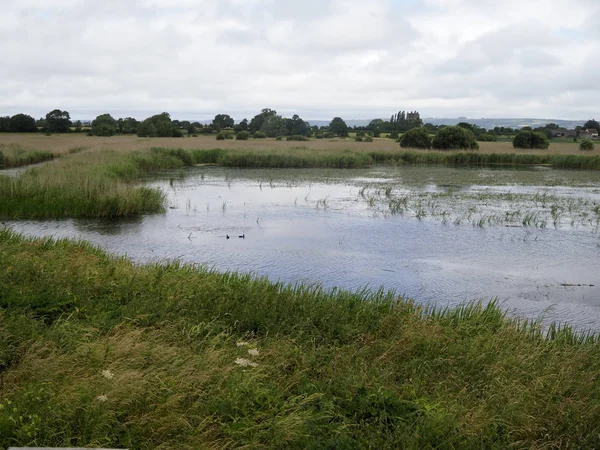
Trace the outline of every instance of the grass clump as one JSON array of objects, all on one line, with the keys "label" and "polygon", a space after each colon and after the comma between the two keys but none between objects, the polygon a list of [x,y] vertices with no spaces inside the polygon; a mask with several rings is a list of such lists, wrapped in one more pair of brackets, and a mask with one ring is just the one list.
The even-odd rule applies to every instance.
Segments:
[{"label": "grass clump", "polygon": [[51,160],[55,158],[55,156],[52,152],[46,151],[34,151],[26,150],[21,146],[17,144],[0,144],[0,167],[9,168],[20,167],[43,162]]},{"label": "grass clump", "polygon": [[17,178],[0,176],[0,217],[15,219],[30,218],[93,217],[117,217],[164,211],[165,196],[160,190],[142,187],[137,184],[143,177],[150,173],[184,166],[189,157],[188,153],[175,151],[171,154],[162,152],[153,152],[122,154],[107,151],[89,155],[80,154],[62,158],[60,162],[54,165],[31,169]]},{"label": "grass clump", "polygon": [[454,309],[424,308],[385,292],[326,292],[317,287],[285,285],[234,273],[223,274],[174,262],[136,266],[125,259],[112,257],[90,245],[63,240],[29,239],[3,229],[0,233],[0,284],[3,288],[0,305],[0,448],[13,445],[193,448],[459,448],[556,447],[597,448],[600,443],[600,387],[595,378],[600,369],[596,336],[576,333],[568,327],[552,327],[546,332],[536,323],[508,319],[495,302],[470,304]]}]

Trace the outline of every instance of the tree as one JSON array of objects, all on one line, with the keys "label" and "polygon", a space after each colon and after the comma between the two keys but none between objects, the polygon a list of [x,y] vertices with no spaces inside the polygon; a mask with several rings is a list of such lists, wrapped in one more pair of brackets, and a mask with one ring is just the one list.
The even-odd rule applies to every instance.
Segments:
[{"label": "tree", "polygon": [[285,119],[278,115],[272,115],[267,117],[263,123],[261,130],[267,137],[275,137],[285,135],[287,134],[286,123]]},{"label": "tree", "polygon": [[224,114],[219,114],[214,117],[212,124],[215,129],[219,130],[225,128],[232,128],[234,124],[234,119],[229,116],[230,115]]},{"label": "tree", "polygon": [[241,131],[247,131],[248,129],[248,121],[245,117],[242,121],[235,125],[234,126],[234,130],[237,134],[238,133]]},{"label": "tree", "polygon": [[428,132],[425,128],[419,127],[421,128],[414,128],[404,133],[400,139],[400,146],[403,148],[414,148],[427,149],[431,148],[431,138]]},{"label": "tree", "polygon": [[249,132],[255,132],[261,130],[264,122],[268,117],[277,115],[277,111],[266,108],[261,111],[261,113],[253,117],[250,122],[248,128]]},{"label": "tree", "polygon": [[138,124],[139,122],[134,118],[130,117],[126,117],[125,119],[120,118],[118,121],[119,128],[119,132],[125,134],[135,134],[137,131]]},{"label": "tree", "polygon": [[513,141],[513,148],[530,149],[547,149],[549,145],[549,141],[545,134],[528,130],[518,132]]},{"label": "tree", "polygon": [[10,117],[8,116],[1,116],[0,119],[0,132],[9,132],[10,130]]},{"label": "tree", "polygon": [[169,113],[165,112],[146,119],[142,122],[138,124],[137,131],[138,136],[143,137],[181,137],[182,135],[181,131],[174,125],[170,118]]},{"label": "tree", "polygon": [[286,119],[287,134],[292,135],[298,135],[305,136],[312,133],[309,123],[300,118],[296,113],[291,119]]},{"label": "tree", "polygon": [[118,124],[116,120],[109,114],[100,115],[92,122],[91,127],[92,134],[99,136],[113,136],[117,131]]},{"label": "tree", "polygon": [[591,129],[600,130],[600,123],[595,120],[596,119],[592,119],[585,122],[585,124],[583,126],[584,129]]},{"label": "tree", "polygon": [[69,112],[56,109],[46,114],[46,131],[50,133],[61,133],[70,131],[70,126],[71,124]]},{"label": "tree", "polygon": [[10,118],[9,123],[9,130],[13,132],[37,132],[38,130],[34,118],[28,115],[20,113],[15,115]]},{"label": "tree", "polygon": [[580,144],[580,150],[585,151],[590,151],[594,150],[595,146],[593,142],[592,141],[588,139],[584,139]]},{"label": "tree", "polygon": [[78,133],[82,131],[82,124],[81,120],[78,120],[74,122],[73,125],[75,128],[75,132],[79,132]]},{"label": "tree", "polygon": [[439,130],[432,142],[432,147],[441,150],[476,150],[480,148],[472,132],[464,128],[457,126],[448,126]]},{"label": "tree", "polygon": [[335,117],[331,122],[329,126],[330,131],[336,135],[342,137],[347,137],[348,135],[348,127],[344,120],[343,119],[339,117]]}]

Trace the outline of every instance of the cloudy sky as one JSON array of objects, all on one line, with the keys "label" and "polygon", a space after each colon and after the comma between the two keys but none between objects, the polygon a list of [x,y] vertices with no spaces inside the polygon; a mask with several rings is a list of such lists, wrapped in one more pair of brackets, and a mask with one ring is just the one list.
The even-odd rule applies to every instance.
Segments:
[{"label": "cloudy sky", "polygon": [[394,111],[418,109],[424,117],[526,117],[574,119],[600,118],[600,0],[121,0],[0,0],[0,57],[0,115],[23,112],[39,117],[54,108],[67,109],[73,118],[92,118],[106,111],[118,117],[130,115],[140,119],[166,110],[178,119],[208,119],[225,112],[240,120],[268,107],[286,115],[297,113],[306,119],[389,117]]}]

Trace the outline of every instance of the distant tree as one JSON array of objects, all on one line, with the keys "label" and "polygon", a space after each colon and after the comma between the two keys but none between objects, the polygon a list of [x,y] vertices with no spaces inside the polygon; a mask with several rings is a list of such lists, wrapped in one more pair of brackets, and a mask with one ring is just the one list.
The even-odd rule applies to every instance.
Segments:
[{"label": "distant tree", "polygon": [[479,147],[472,132],[468,129],[457,126],[450,126],[442,128],[438,131],[432,142],[432,147],[441,150],[477,150]]},{"label": "distant tree", "polygon": [[181,137],[182,135],[181,131],[174,125],[170,118],[169,113],[163,111],[163,113],[150,117],[138,124],[137,131],[138,136],[143,137]]},{"label": "distant tree", "polygon": [[335,117],[331,122],[329,125],[330,132],[331,132],[336,135],[342,137],[346,137],[349,135],[348,131],[348,127],[344,120],[343,119],[339,117]]},{"label": "distant tree", "polygon": [[81,120],[78,120],[74,122],[73,125],[75,129],[75,132],[79,132],[78,133],[82,131],[82,124]]},{"label": "distant tree", "polygon": [[257,115],[252,118],[247,129],[251,132],[255,132],[261,130],[264,122],[268,117],[277,115],[277,112],[268,108],[265,108]]},{"label": "distant tree", "polygon": [[401,136],[400,141],[400,146],[404,148],[414,148],[427,149],[431,148],[431,138],[429,132],[423,127],[418,128],[414,128],[406,132]]},{"label": "distant tree", "polygon": [[127,117],[123,119],[121,117],[118,121],[119,132],[123,134],[134,134],[137,132],[138,122],[135,118]]},{"label": "distant tree", "polygon": [[534,129],[531,131],[543,134],[549,139],[553,138],[552,137],[552,129],[545,127],[538,127]]},{"label": "distant tree", "polygon": [[46,114],[46,131],[50,133],[62,133],[70,131],[70,126],[71,124],[69,112],[56,109]]},{"label": "distant tree", "polygon": [[521,128],[520,131],[532,131],[532,127],[530,126],[525,126]]},{"label": "distant tree", "polygon": [[214,117],[214,118],[212,122],[212,125],[215,129],[220,130],[224,128],[232,128],[234,125],[234,119],[229,116],[230,115],[224,114],[219,114]]},{"label": "distant tree", "polygon": [[248,140],[249,138],[249,132],[244,130],[240,131],[236,134],[236,139],[239,140]]},{"label": "distant tree", "polygon": [[91,127],[91,131],[93,135],[100,136],[112,136],[116,134],[118,128],[118,124],[116,120],[109,114],[103,114],[96,117],[96,119],[92,122]]},{"label": "distant tree", "polygon": [[493,142],[497,141],[497,138],[495,134],[491,133],[481,133],[477,138],[478,141],[487,142]]},{"label": "distant tree", "polygon": [[430,123],[427,123],[423,125],[423,129],[424,129],[430,134],[435,134],[439,128],[439,127],[434,125]]},{"label": "distant tree", "polygon": [[264,120],[261,130],[267,137],[275,137],[285,135],[287,134],[286,121],[279,115],[271,115]]},{"label": "distant tree", "polygon": [[518,132],[513,141],[513,147],[523,149],[547,149],[549,145],[549,141],[545,134],[528,130]]},{"label": "distant tree", "polygon": [[9,127],[10,131],[15,132],[38,132],[34,117],[21,113],[15,115],[10,118],[9,123]]},{"label": "distant tree", "polygon": [[9,132],[10,130],[10,117],[8,116],[0,116],[0,132]]},{"label": "distant tree", "polygon": [[47,123],[45,119],[43,118],[41,118],[36,121],[36,127],[42,131],[46,131],[47,125]]},{"label": "distant tree", "polygon": [[585,124],[583,126],[584,129],[591,129],[600,130],[600,123],[594,119],[592,119],[585,122]]},{"label": "distant tree", "polygon": [[248,129],[248,121],[245,117],[242,121],[235,125],[234,126],[233,128],[236,133],[238,133],[241,131],[247,131]]},{"label": "distant tree", "polygon": [[581,141],[579,148],[583,151],[590,151],[594,150],[595,146],[593,142],[592,141],[588,139],[585,139]]},{"label": "distant tree", "polygon": [[287,135],[299,135],[306,136],[312,133],[309,123],[300,118],[296,113],[291,119],[285,119],[286,121]]}]

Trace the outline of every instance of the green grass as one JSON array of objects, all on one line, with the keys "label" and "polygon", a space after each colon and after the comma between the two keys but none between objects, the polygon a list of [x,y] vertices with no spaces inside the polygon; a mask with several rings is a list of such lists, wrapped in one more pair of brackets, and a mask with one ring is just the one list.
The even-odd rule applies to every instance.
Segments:
[{"label": "green grass", "polygon": [[106,151],[94,154],[75,154],[63,157],[60,161],[52,165],[31,169],[18,177],[0,176],[0,217],[16,219],[29,218],[94,217],[116,217],[164,211],[165,196],[160,190],[142,187],[138,183],[144,176],[162,170],[182,167],[183,163],[181,159],[158,152],[122,154]]},{"label": "green grass", "polygon": [[47,239],[27,239],[5,229],[0,236],[0,446],[96,446],[130,448],[415,448],[598,448],[600,444],[600,347],[595,335],[577,333],[567,327],[551,326],[547,332],[538,323],[510,320],[494,302],[446,309],[421,307],[387,292],[325,292],[317,287],[284,285],[233,273],[223,274],[174,262],[141,266],[107,254],[89,244]]},{"label": "green grass", "polygon": [[11,168],[24,166],[34,164],[51,160],[55,158],[55,156],[52,152],[46,151],[27,151],[17,144],[0,144],[0,168]]}]

